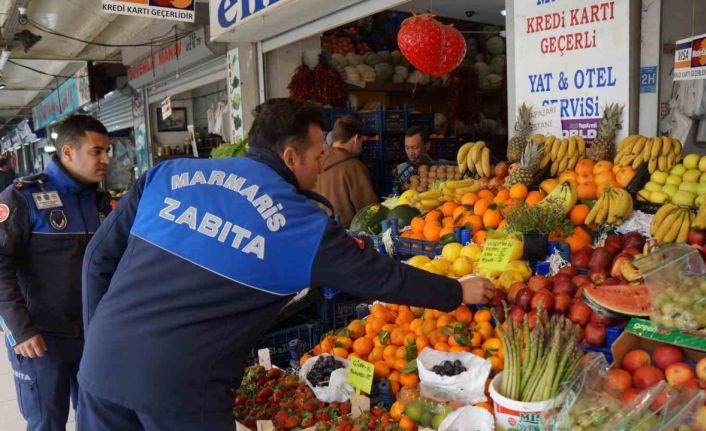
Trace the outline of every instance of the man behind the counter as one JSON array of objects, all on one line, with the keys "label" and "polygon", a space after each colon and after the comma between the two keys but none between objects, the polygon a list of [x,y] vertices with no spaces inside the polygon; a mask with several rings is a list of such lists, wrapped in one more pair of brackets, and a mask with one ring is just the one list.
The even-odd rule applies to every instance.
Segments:
[{"label": "man behind the counter", "polygon": [[418,169],[420,165],[434,163],[428,154],[431,145],[429,133],[422,126],[411,126],[405,133],[404,145],[407,161],[397,166],[397,180],[400,185],[408,184],[411,176],[418,174]]},{"label": "man behind the counter", "polygon": [[361,297],[452,311],[462,303],[486,303],[495,291],[490,281],[479,277],[460,282],[409,267],[378,254],[373,247],[350,236],[309,199],[319,173],[324,142],[322,110],[315,104],[289,99],[273,99],[258,107],[248,136],[251,149],[247,157],[211,160],[176,160],[162,163],[145,174],[126,195],[90,243],[84,262],[84,320],[87,326],[85,348],[79,374],[81,389],[77,422],[79,431],[127,430],[216,431],[233,430],[231,387],[238,387],[251,347],[275,321],[275,316],[294,295],[311,285],[329,286]]},{"label": "man behind the counter", "polygon": [[97,184],[104,179],[110,162],[108,132],[101,122],[90,116],[78,115],[67,118],[59,127],[56,143],[58,154],[41,174],[23,178],[0,193],[0,322],[4,331],[20,409],[30,431],[65,431],[71,397],[76,407],[77,375],[83,344],[83,330],[81,304],[81,271],[84,251],[91,236],[97,229],[101,220],[110,210],[108,194],[97,191]]}]

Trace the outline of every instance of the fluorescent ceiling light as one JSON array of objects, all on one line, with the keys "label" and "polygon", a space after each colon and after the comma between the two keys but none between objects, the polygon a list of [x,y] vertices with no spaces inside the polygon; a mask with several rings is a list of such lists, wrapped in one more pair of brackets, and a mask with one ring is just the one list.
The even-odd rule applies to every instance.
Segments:
[{"label": "fluorescent ceiling light", "polygon": [[49,153],[56,152],[56,148],[53,146],[46,146],[42,148],[45,153]]},{"label": "fluorescent ceiling light", "polygon": [[51,136],[52,139],[56,140],[58,137],[58,133],[56,132],[52,132],[50,136]]},{"label": "fluorescent ceiling light", "polygon": [[500,13],[502,16],[506,16],[506,9],[502,9],[500,12]]}]

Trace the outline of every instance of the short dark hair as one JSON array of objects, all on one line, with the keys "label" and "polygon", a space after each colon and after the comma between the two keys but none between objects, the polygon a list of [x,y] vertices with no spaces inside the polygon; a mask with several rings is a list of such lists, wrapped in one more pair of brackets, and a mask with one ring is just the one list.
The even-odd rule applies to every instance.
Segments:
[{"label": "short dark hair", "polygon": [[10,165],[8,158],[4,157],[3,157],[1,158],[0,159],[0,168],[9,167]]},{"label": "short dark hair", "polygon": [[293,145],[299,152],[305,151],[308,145],[307,139],[310,123],[325,129],[325,117],[324,112],[320,105],[311,102],[287,98],[276,98],[267,101],[255,108],[254,113],[255,118],[248,134],[248,144],[253,147],[268,148],[280,153],[289,145]]},{"label": "short dark hair", "polygon": [[419,125],[409,127],[406,131],[405,134],[406,137],[411,137],[420,134],[422,139],[423,144],[424,143],[428,143],[430,141],[430,137],[429,133],[424,127]]},{"label": "short dark hair", "polygon": [[[60,124],[57,132],[58,136],[56,140],[56,148],[60,150],[63,145],[68,145],[78,149],[83,142],[86,132],[93,132],[108,136],[108,131],[100,121],[93,117],[86,115],[72,115],[66,119]],[[61,151],[57,152],[61,155]]]},{"label": "short dark hair", "polygon": [[346,115],[341,117],[340,117],[335,121],[332,133],[333,142],[347,142],[357,135],[360,135],[362,131],[362,123],[352,115]]}]

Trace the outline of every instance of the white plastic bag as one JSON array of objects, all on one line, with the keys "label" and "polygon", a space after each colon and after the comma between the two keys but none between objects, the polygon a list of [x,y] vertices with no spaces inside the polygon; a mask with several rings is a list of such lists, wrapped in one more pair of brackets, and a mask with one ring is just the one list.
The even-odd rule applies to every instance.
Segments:
[{"label": "white plastic bag", "polygon": [[[427,348],[417,357],[417,366],[420,379],[421,396],[439,401],[455,401],[465,404],[473,404],[486,401],[485,393],[485,383],[491,371],[491,365],[489,361],[467,352],[443,352]],[[459,360],[466,369],[466,371],[455,376],[441,376],[432,371],[432,367],[447,360],[452,361]]]},{"label": "white plastic bag", "polygon": [[494,417],[486,409],[470,406],[464,406],[450,413],[439,426],[439,431],[495,431],[495,426]]},{"label": "white plastic bag", "polygon": [[316,387],[308,380],[307,375],[314,365],[320,356],[333,356],[328,354],[322,354],[311,358],[306,361],[301,368],[298,376],[305,381],[307,385],[312,390],[319,401],[330,403],[331,402],[345,402],[354,394],[354,388],[347,382],[347,378],[350,364],[348,360],[335,356],[334,357],[343,363],[344,367],[336,370],[331,374],[329,381],[329,385],[325,387]]}]

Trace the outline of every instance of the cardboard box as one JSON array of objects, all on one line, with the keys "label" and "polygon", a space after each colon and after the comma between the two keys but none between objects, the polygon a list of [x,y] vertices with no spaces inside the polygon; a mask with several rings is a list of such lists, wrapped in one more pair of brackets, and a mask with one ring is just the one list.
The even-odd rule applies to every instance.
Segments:
[{"label": "cardboard box", "polygon": [[[665,344],[673,344],[642,337],[626,330],[617,339],[611,347],[614,360],[614,364],[621,364],[624,357],[628,352],[637,349],[642,349],[648,352],[652,352],[656,348]],[[706,352],[692,349],[677,345],[682,348],[686,357],[695,362],[697,362],[706,356]]]}]

